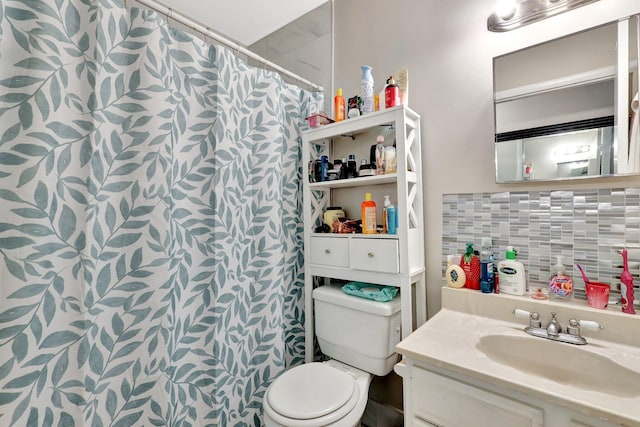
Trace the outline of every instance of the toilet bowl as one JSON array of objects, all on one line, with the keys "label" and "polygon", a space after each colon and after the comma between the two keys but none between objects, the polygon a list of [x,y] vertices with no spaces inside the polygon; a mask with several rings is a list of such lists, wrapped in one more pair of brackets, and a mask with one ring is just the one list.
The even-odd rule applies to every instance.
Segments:
[{"label": "toilet bowl", "polygon": [[385,376],[392,371],[398,357],[394,349],[400,338],[400,302],[398,297],[389,302],[378,302],[345,294],[339,286],[325,285],[313,290],[315,331],[320,349],[324,355],[331,359],[326,362],[313,362],[294,367],[286,371],[271,383],[263,398],[264,420],[267,427],[351,427],[358,426],[367,405],[369,387],[373,375]]},{"label": "toilet bowl", "polygon": [[323,362],[317,362],[301,365],[288,370],[269,386],[264,396],[263,404],[265,426],[270,427],[319,427],[323,426],[340,427],[353,427],[358,425],[365,409],[368,397],[368,389],[373,375],[334,360]]}]

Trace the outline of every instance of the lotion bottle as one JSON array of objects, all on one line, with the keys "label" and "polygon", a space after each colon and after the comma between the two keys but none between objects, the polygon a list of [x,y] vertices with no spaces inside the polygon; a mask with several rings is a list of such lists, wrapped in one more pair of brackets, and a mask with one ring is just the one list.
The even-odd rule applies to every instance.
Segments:
[{"label": "lotion bottle", "polygon": [[498,265],[498,269],[500,288],[501,293],[516,295],[525,295],[526,291],[526,284],[524,266],[521,262],[516,260],[517,251],[511,246],[508,246],[506,252],[506,259],[499,262]]},{"label": "lotion bottle", "polygon": [[367,192],[365,195],[365,200],[361,204],[362,226],[362,234],[377,234],[377,225],[376,218],[377,220],[376,203],[372,199],[371,193]]}]

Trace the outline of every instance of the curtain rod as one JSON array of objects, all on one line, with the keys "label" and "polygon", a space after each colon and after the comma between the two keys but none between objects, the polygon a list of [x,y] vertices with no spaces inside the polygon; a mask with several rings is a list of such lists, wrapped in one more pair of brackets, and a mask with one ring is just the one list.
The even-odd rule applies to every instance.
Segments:
[{"label": "curtain rod", "polygon": [[323,87],[308,80],[270,61],[239,44],[215,32],[210,28],[166,6],[155,0],[133,0],[147,8],[166,16],[170,20],[175,21],[201,34],[206,38],[209,38],[263,64],[265,66],[294,79],[320,92],[323,92]]}]

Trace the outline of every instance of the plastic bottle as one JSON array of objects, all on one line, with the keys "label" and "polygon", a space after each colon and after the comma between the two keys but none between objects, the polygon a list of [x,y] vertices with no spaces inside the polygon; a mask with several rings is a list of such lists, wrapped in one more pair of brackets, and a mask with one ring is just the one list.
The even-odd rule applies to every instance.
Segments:
[{"label": "plastic bottle", "polygon": [[397,163],[396,148],[392,146],[388,146],[384,148],[384,157],[383,155],[384,162],[385,174],[397,173]]},{"label": "plastic bottle", "polygon": [[391,203],[389,195],[385,195],[384,205],[383,210],[383,232],[388,234],[393,235],[397,234],[397,211],[395,206]]},{"label": "plastic bottle", "polygon": [[336,94],[334,98],[335,120],[337,122],[345,120],[345,100],[342,92],[342,88],[338,88]]},{"label": "plastic bottle", "polygon": [[516,295],[525,295],[526,291],[526,282],[525,278],[524,265],[520,262],[516,260],[517,251],[511,246],[508,246],[506,252],[506,259],[499,262],[498,265],[500,288],[501,293]]},{"label": "plastic bottle", "polygon": [[480,290],[481,266],[480,261],[478,256],[474,254],[473,243],[467,243],[466,252],[461,258],[460,265],[465,273],[466,277],[466,281],[464,287],[471,289]]},{"label": "plastic bottle", "polygon": [[628,252],[626,248],[622,250],[623,266],[623,272],[621,276],[621,292],[622,312],[628,314],[636,314],[634,307],[634,290],[633,275],[629,272],[628,261]]},{"label": "plastic bottle", "polygon": [[385,108],[389,108],[394,107],[400,104],[400,97],[399,88],[392,76],[390,76],[385,87]]},{"label": "plastic bottle", "polygon": [[348,158],[347,167],[347,178],[353,178],[357,177],[357,166],[354,154],[350,154]]},{"label": "plastic bottle", "polygon": [[361,94],[363,102],[362,111],[363,114],[366,114],[374,112],[374,95],[373,97],[374,80],[371,72],[372,68],[369,66],[364,65],[360,67],[362,68],[361,90]]},{"label": "plastic bottle", "polygon": [[491,238],[483,238],[482,241],[480,256],[481,264],[481,277],[480,288],[482,293],[494,293],[494,270],[493,259],[491,255]]},{"label": "plastic bottle", "polygon": [[371,193],[365,193],[365,200],[361,203],[362,225],[362,230],[363,234],[377,234],[377,220],[376,203],[372,199]]},{"label": "plastic bottle", "polygon": [[378,134],[376,141],[375,161],[376,169],[376,175],[381,175],[385,173],[384,166],[384,136]]},{"label": "plastic bottle", "polygon": [[378,93],[379,103],[379,111],[381,111],[385,110],[385,87],[383,87],[381,91]]},{"label": "plastic bottle", "polygon": [[342,162],[339,174],[339,179],[347,179],[348,177],[348,170],[347,159],[343,157]]},{"label": "plastic bottle", "polygon": [[556,264],[552,265],[550,270],[549,285],[549,294],[550,298],[569,300],[573,294],[573,283],[571,278],[567,273],[562,261],[562,257],[558,255],[556,260]]},{"label": "plastic bottle", "polygon": [[321,155],[321,181],[328,181],[328,171],[329,167],[328,162],[328,156],[323,155],[322,157]]}]

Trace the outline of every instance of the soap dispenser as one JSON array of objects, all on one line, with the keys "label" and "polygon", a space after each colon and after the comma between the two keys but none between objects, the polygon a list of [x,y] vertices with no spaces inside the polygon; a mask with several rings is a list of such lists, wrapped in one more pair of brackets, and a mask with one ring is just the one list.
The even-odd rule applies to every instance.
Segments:
[{"label": "soap dispenser", "polygon": [[567,273],[562,261],[562,258],[559,254],[556,258],[556,263],[551,268],[549,280],[549,296],[553,299],[570,300],[573,294],[573,283],[571,278]]},{"label": "soap dispenser", "polygon": [[480,290],[481,268],[481,264],[478,255],[474,254],[473,243],[467,243],[466,248],[466,253],[461,257],[460,266],[465,273],[466,279],[464,287],[476,290]]},{"label": "soap dispenser", "polygon": [[500,286],[500,292],[503,293],[515,295],[525,295],[526,291],[526,284],[524,266],[521,262],[516,260],[517,251],[512,246],[508,246],[506,252],[506,260],[501,260],[498,264],[498,270]]}]

